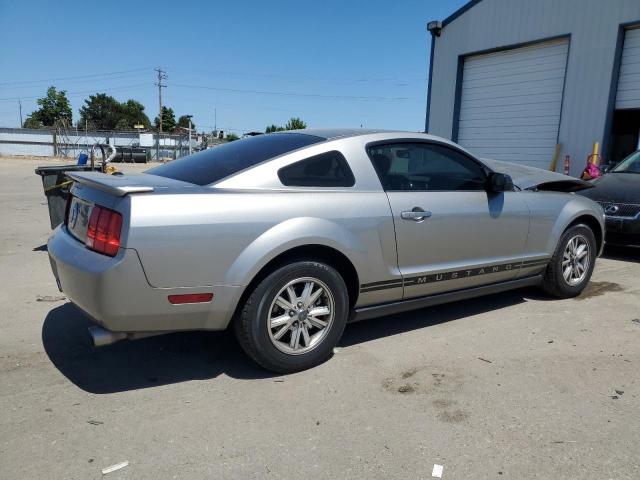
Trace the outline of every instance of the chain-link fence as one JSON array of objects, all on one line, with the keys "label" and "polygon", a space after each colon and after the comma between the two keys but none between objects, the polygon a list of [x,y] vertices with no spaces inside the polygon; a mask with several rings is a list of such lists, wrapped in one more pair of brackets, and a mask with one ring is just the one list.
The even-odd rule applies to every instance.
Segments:
[{"label": "chain-link fence", "polygon": [[[125,162],[129,158],[127,154],[133,149],[137,151],[144,150],[148,161],[174,159],[189,154],[189,135],[177,134],[168,134],[110,131],[84,131],[80,129],[72,128],[64,131],[43,129],[0,128],[0,155],[9,156],[59,157],[76,158],[81,152],[87,152],[94,143],[105,143],[115,146],[121,153]],[[191,150],[199,149],[202,145],[202,139],[200,135],[194,134],[191,139]]]}]

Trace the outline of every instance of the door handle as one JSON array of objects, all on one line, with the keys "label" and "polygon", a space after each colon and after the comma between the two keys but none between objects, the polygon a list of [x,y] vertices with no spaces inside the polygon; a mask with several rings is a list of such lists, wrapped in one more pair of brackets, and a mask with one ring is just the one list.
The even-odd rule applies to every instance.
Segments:
[{"label": "door handle", "polygon": [[407,220],[413,220],[417,222],[420,222],[431,216],[433,214],[429,211],[426,211],[419,207],[415,207],[410,211],[401,211],[401,218]]}]

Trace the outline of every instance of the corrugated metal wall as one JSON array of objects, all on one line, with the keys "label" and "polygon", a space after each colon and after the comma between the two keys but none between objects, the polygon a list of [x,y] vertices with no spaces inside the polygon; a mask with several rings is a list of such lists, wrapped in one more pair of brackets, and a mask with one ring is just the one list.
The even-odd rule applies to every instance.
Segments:
[{"label": "corrugated metal wall", "polygon": [[559,127],[566,64],[569,44],[567,38],[550,42],[537,43],[525,47],[465,58],[462,80],[461,103],[459,119],[458,143],[479,156],[520,163],[546,169],[555,149]]},{"label": "corrugated metal wall", "polygon": [[618,85],[618,89],[616,99],[616,108],[621,109],[640,108],[640,28],[627,30],[625,33]]},{"label": "corrugated metal wall", "polygon": [[611,90],[620,25],[640,21],[640,0],[482,0],[444,28],[435,43],[429,123],[429,132],[451,139],[454,128],[454,118],[459,59],[467,55],[493,49],[570,35],[570,46],[559,134],[559,140],[563,145],[561,155],[572,155],[571,174],[579,175],[595,141],[603,143],[610,103],[609,94]]}]

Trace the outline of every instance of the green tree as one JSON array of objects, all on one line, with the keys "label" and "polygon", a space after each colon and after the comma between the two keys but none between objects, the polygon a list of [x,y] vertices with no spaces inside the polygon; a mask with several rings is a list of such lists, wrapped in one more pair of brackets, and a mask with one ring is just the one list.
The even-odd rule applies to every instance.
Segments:
[{"label": "green tree", "polygon": [[233,133],[229,133],[228,135],[227,133],[226,140],[229,142],[234,141],[239,139],[239,136]]},{"label": "green tree", "polygon": [[265,132],[266,133],[271,133],[285,130],[283,127],[273,124],[271,125],[266,127]]},{"label": "green tree", "polygon": [[[181,115],[178,120],[177,125],[184,128],[189,128],[189,116],[187,115]],[[195,122],[194,124],[193,119],[191,119],[191,127],[194,131],[196,129]]]},{"label": "green tree", "polygon": [[26,128],[35,128],[52,126],[57,122],[63,121],[70,125],[72,121],[72,111],[64,90],[58,91],[52,86],[47,89],[46,96],[37,100],[39,108],[27,116],[23,126]]},{"label": "green tree", "polygon": [[148,117],[144,111],[145,107],[138,101],[130,99],[126,102],[120,104],[120,117],[119,122],[125,121],[127,126],[124,128],[132,129],[134,125],[139,124],[144,125],[145,128],[150,128],[151,123]]},{"label": "green tree", "polygon": [[299,118],[297,117],[292,117],[287,123],[285,126],[285,130],[293,130],[306,129],[307,127],[306,123]]},{"label": "green tree", "polygon": [[[175,113],[172,108],[169,108],[163,105],[162,110],[162,126],[163,132],[171,132],[175,129],[176,125]],[[154,121],[155,127],[159,130],[160,121],[158,115]]]},{"label": "green tree", "polygon": [[101,93],[89,96],[89,99],[85,100],[85,104],[80,110],[80,119],[77,126],[84,129],[85,123],[92,128],[103,130],[132,130],[136,124],[141,124],[148,128],[151,126],[150,121],[144,110],[144,106],[140,103],[131,99],[124,103],[120,103],[114,97]]},{"label": "green tree", "polygon": [[85,105],[80,108],[80,119],[77,125],[82,128],[87,125],[91,128],[101,130],[114,130],[120,119],[120,103],[114,98],[104,93],[98,93],[94,95],[90,95],[88,99],[85,99]]}]

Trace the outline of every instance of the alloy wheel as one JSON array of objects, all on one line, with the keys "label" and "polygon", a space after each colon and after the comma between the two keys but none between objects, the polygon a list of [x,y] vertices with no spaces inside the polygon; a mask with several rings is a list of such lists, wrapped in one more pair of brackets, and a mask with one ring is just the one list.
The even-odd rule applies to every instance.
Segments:
[{"label": "alloy wheel", "polygon": [[267,322],[269,336],[274,346],[283,353],[294,355],[304,354],[312,350],[321,343],[329,331],[334,320],[335,312],[335,302],[332,294],[328,287],[320,280],[310,277],[303,277],[290,281],[277,293],[270,307]]},{"label": "alloy wheel", "polygon": [[569,240],[565,249],[562,262],[562,271],[563,277],[566,283],[571,286],[575,286],[583,282],[588,272],[591,259],[590,256],[590,248],[587,239],[582,235],[576,235]]}]

